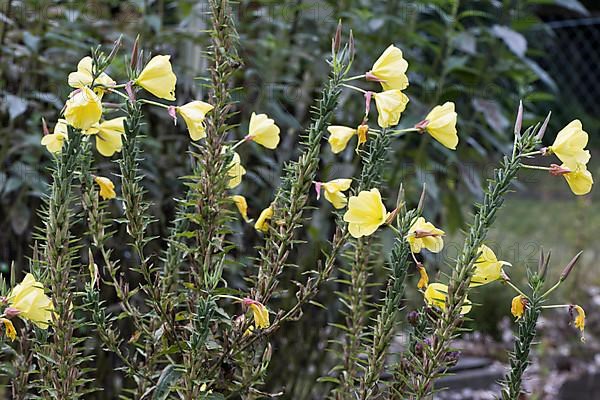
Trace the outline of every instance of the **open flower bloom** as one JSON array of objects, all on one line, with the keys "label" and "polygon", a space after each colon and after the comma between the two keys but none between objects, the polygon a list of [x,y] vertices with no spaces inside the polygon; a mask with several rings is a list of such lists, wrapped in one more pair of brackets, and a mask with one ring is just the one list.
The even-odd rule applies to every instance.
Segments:
[{"label": "open flower bloom", "polygon": [[487,245],[483,245],[478,249],[481,254],[474,264],[475,268],[475,271],[471,279],[470,287],[480,286],[494,281],[500,279],[503,265],[512,265],[505,261],[499,261],[493,251]]},{"label": "open flower bloom", "polygon": [[255,326],[257,328],[266,328],[270,326],[269,313],[267,309],[264,305],[257,301],[249,298],[244,298],[243,301],[244,304],[249,307],[252,312]]},{"label": "open flower bloom", "polygon": [[368,236],[374,233],[386,220],[387,212],[381,198],[379,190],[375,188],[368,191],[362,191],[356,196],[349,197],[348,208],[342,219],[349,224],[348,228],[351,235],[355,238],[359,238],[363,236]]},{"label": "open flower bloom", "polygon": [[95,176],[94,180],[98,185],[100,189],[99,195],[105,200],[112,199],[116,197],[116,193],[114,189],[114,184],[110,179],[105,177]]},{"label": "open flower bloom", "polygon": [[522,317],[524,313],[526,305],[527,305],[527,299],[522,295],[517,295],[512,299],[511,304],[511,314],[518,319]]},{"label": "open flower bloom", "polygon": [[375,62],[371,70],[366,73],[366,79],[368,80],[380,82],[384,91],[396,89],[402,90],[408,87],[409,82],[406,73],[408,67],[408,63],[403,57],[402,51],[393,45],[390,45]]},{"label": "open flower bloom", "polygon": [[[425,300],[428,305],[437,307],[445,311],[447,302],[448,290],[448,286],[444,284],[438,283],[433,283],[428,285],[424,293]],[[461,309],[460,313],[464,315],[470,312],[472,307],[471,302],[466,298],[465,303]]]},{"label": "open flower bloom", "polygon": [[348,143],[353,136],[357,134],[357,130],[349,127],[332,125],[334,126],[328,126],[327,130],[330,134],[328,141],[334,154],[338,154],[346,148]]},{"label": "open flower bloom", "polygon": [[326,182],[319,182],[315,183],[317,190],[317,199],[320,195],[320,189],[323,188],[324,190],[324,195],[325,199],[331,203],[336,209],[341,209],[347,204],[347,200],[346,196],[343,192],[349,189],[352,182],[352,179],[336,179]]},{"label": "open flower bloom", "polygon": [[425,248],[432,252],[437,253],[443,249],[444,245],[442,236],[446,233],[442,230],[437,228],[431,223],[426,221],[423,217],[419,217],[411,226],[407,235],[407,239],[413,253],[419,253],[424,248]]},{"label": "open flower bloom", "polygon": [[267,114],[256,114],[253,112],[250,119],[249,126],[249,132],[245,140],[251,140],[269,149],[274,149],[278,146],[280,139],[279,135],[280,131],[279,127],[275,124],[273,119],[268,118]]},{"label": "open flower bloom", "polygon": [[236,206],[240,214],[244,220],[245,222],[249,222],[249,219],[247,214],[248,208],[247,202],[244,196],[240,195],[232,195],[231,198]]},{"label": "open flower bloom", "polygon": [[554,154],[564,163],[571,165],[577,164],[578,163],[586,165],[590,159],[591,156],[589,151],[584,149],[588,142],[588,134],[583,130],[581,122],[576,119],[570,123],[559,132],[552,146],[548,147],[545,151],[549,154]]},{"label": "open flower bloom", "polygon": [[[567,182],[572,192],[576,195],[584,195],[589,193],[593,185],[593,178],[591,172],[589,172],[584,164],[577,163],[570,166],[566,164],[561,165],[560,167],[562,171],[561,173]],[[566,172],[567,169],[570,172]]]},{"label": "open flower bloom", "polygon": [[397,125],[400,119],[401,114],[405,109],[409,101],[408,97],[398,89],[390,90],[373,94],[378,112],[378,124],[381,128],[385,128]]},{"label": "open flower bloom", "polygon": [[85,86],[71,93],[70,98],[67,100],[64,115],[67,123],[77,129],[85,130],[89,129],[92,125],[98,123],[102,115],[102,107],[100,98],[89,87]]},{"label": "open flower bloom", "polygon": [[428,287],[429,283],[429,278],[427,273],[426,270],[423,265],[418,264],[417,267],[420,277],[416,287],[419,289],[424,289]]},{"label": "open flower bloom", "polygon": [[246,169],[241,165],[241,160],[239,155],[237,152],[233,152],[233,156],[228,169],[229,182],[228,183],[228,188],[232,189],[236,187],[241,183],[243,175],[247,174],[246,173]]},{"label": "open flower bloom", "polygon": [[[95,81],[93,79],[93,61],[91,57],[87,56],[80,60],[77,66],[77,71],[69,74],[68,81],[69,86],[76,88],[81,88],[85,86],[91,86],[93,81],[95,86],[97,84],[106,87],[114,86],[117,83],[109,76],[103,72],[97,77]],[[101,99],[105,90],[101,87],[95,87],[94,90]]]},{"label": "open flower bloom", "polygon": [[143,88],[155,96],[166,100],[173,101],[177,99],[175,97],[176,75],[173,73],[169,55],[157,55],[152,58],[145,67],[135,81],[135,84]]},{"label": "open flower bloom", "polygon": [[457,118],[457,114],[455,111],[455,106],[453,102],[447,102],[442,105],[439,105],[433,108],[423,121],[416,125],[416,128],[427,131],[433,138],[449,149],[455,150],[459,140],[456,127]]},{"label": "open flower bloom", "polygon": [[193,101],[177,108],[177,110],[183,118],[187,126],[190,137],[194,141],[199,140],[206,137],[205,127],[204,122],[206,114],[215,107],[210,104],[200,101]]},{"label": "open flower bloom", "polygon": [[274,211],[273,210],[272,206],[269,206],[261,212],[261,213],[255,224],[255,229],[264,233],[268,232],[269,228],[269,222],[273,216]]},{"label": "open flower bloom", "polygon": [[585,326],[585,316],[586,318],[585,312],[582,307],[578,305],[575,305],[570,307],[570,312],[573,313],[573,309],[577,314],[574,318],[574,326],[580,330],[582,335],[582,340],[584,340],[584,335],[583,337]]},{"label": "open flower bloom", "polygon": [[99,153],[107,157],[111,157],[116,152],[120,152],[122,148],[122,136],[125,132],[124,123],[126,117],[120,117],[98,123],[93,125],[82,133],[89,135],[95,135],[96,139],[96,147]]},{"label": "open flower bloom", "polygon": [[39,282],[37,282],[32,274],[28,273],[20,284],[18,284],[13,288],[8,297],[9,307],[18,311],[18,317],[29,320],[40,328],[47,329],[50,321],[51,321],[54,308],[51,299],[45,295],[43,285]]},{"label": "open flower bloom", "polygon": [[68,130],[67,125],[64,120],[59,120],[55,126],[52,134],[48,134],[43,136],[41,142],[42,145],[46,146],[47,150],[52,153],[59,153],[62,149],[64,141],[68,140]]},{"label": "open flower bloom", "polygon": [[9,319],[5,318],[0,318],[0,322],[2,322],[4,326],[6,336],[13,342],[16,338],[17,334],[13,324]]}]

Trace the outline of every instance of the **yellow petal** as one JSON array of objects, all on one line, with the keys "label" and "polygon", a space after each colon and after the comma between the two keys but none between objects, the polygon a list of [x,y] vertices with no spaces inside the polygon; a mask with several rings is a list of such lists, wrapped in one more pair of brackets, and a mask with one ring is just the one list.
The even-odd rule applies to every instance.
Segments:
[{"label": "yellow petal", "polygon": [[229,165],[228,174],[230,178],[228,184],[228,188],[232,189],[236,187],[241,183],[243,175],[247,174],[246,173],[246,169],[241,165],[241,160],[239,155],[237,152],[233,152],[233,157]]},{"label": "yellow petal", "polygon": [[235,204],[238,210],[245,222],[249,222],[248,215],[247,216],[248,207],[247,202],[245,197],[240,195],[232,195],[231,197]]},{"label": "yellow petal", "polygon": [[8,319],[4,318],[0,318],[0,320],[3,324],[5,329],[5,333],[8,338],[12,341],[16,340],[17,334],[16,330],[14,327],[13,323]]},{"label": "yellow petal", "polygon": [[86,133],[96,135],[96,147],[99,153],[107,157],[111,157],[116,152],[120,152],[122,148],[122,136],[125,132],[124,125],[125,117],[118,117],[92,126]]},{"label": "yellow petal", "polygon": [[512,299],[511,304],[511,314],[518,319],[522,317],[524,313],[526,304],[527,304],[527,300],[524,296],[520,295],[517,295]]},{"label": "yellow petal", "polygon": [[[93,62],[92,57],[86,56],[80,60],[77,67],[77,71],[69,74],[68,81],[69,86],[76,88],[80,88],[91,85],[93,80],[92,66]],[[94,81],[95,85],[97,84],[108,87],[117,84],[112,78],[103,72]],[[98,87],[93,89],[99,97],[102,97],[104,90]]]},{"label": "yellow petal", "polygon": [[269,315],[268,311],[265,306],[257,302],[249,303],[249,306],[252,312],[256,328],[266,328],[270,326]]},{"label": "yellow petal", "polygon": [[378,125],[383,128],[385,128],[397,125],[400,119],[401,115],[409,101],[408,97],[398,89],[395,89],[373,94],[378,112]]},{"label": "yellow petal", "polygon": [[447,102],[440,106],[434,107],[431,112],[427,115],[426,119],[428,122],[426,128],[427,132],[436,140],[449,149],[455,150],[459,140],[456,129],[457,115],[455,111],[455,106],[453,102]]},{"label": "yellow petal", "polygon": [[330,134],[328,141],[334,154],[338,154],[345,149],[350,139],[357,133],[356,129],[351,128],[343,126],[337,126],[333,125],[328,127],[327,129]]},{"label": "yellow petal", "polygon": [[100,189],[100,196],[105,200],[112,199],[116,197],[116,193],[114,189],[114,184],[110,179],[105,177],[95,176],[94,181],[99,185]]},{"label": "yellow petal", "polygon": [[419,217],[410,227],[406,238],[410,245],[412,253],[419,253],[424,248],[425,248],[432,252],[437,253],[443,249],[444,245],[443,239],[444,231],[435,227],[432,223],[426,221],[423,217]]},{"label": "yellow petal", "polygon": [[92,90],[87,87],[83,87],[72,94],[66,103],[64,115],[67,123],[77,129],[86,130],[99,121],[102,115],[102,108],[100,98]]},{"label": "yellow petal", "polygon": [[[574,322],[575,327],[579,329],[582,333],[583,334],[585,327],[585,317],[586,317],[584,309],[578,305],[575,305],[574,308],[577,313],[575,317]],[[583,335],[582,338],[583,340]]]},{"label": "yellow petal", "polygon": [[41,283],[36,281],[32,274],[28,273],[20,284],[17,284],[11,291],[8,298],[9,306],[19,311],[19,318],[28,319],[37,326],[45,330],[52,318],[53,306],[51,299],[44,294],[44,289]]},{"label": "yellow petal", "polygon": [[567,168],[573,171],[563,175],[567,182],[572,192],[576,195],[584,195],[589,193],[593,185],[593,179],[592,175],[586,168],[585,164],[576,164],[575,168],[566,164],[562,164],[561,168]]},{"label": "yellow petal", "polygon": [[205,127],[204,122],[206,114],[214,108],[212,105],[201,101],[194,101],[177,108],[178,111],[183,118],[188,128],[189,134],[192,140],[196,141],[206,137]]},{"label": "yellow petal", "polygon": [[420,278],[417,284],[417,288],[419,289],[423,289],[428,287],[429,283],[429,278],[425,268],[421,265],[417,266],[420,277]]},{"label": "yellow petal", "polygon": [[504,261],[499,261],[493,251],[487,245],[482,245],[478,250],[481,254],[476,261],[474,265],[475,269],[474,273],[471,279],[470,287],[474,287],[486,284],[494,281],[500,279],[503,265],[511,265]]},{"label": "yellow petal", "polygon": [[349,223],[348,228],[351,235],[356,238],[373,234],[386,220],[387,212],[381,198],[379,190],[375,188],[368,191],[362,191],[356,196],[350,197],[348,204],[348,209],[343,217],[344,221]]},{"label": "yellow petal", "polygon": [[558,133],[554,143],[550,146],[548,150],[556,155],[562,162],[570,165],[580,163],[584,165],[588,163],[591,157],[589,151],[584,149],[587,145],[588,141],[588,135],[583,129],[581,122],[576,119],[570,123]]},{"label": "yellow petal", "polygon": [[42,137],[41,144],[45,146],[49,152],[54,153],[58,153],[62,150],[63,142],[67,139],[66,135],[59,133],[55,133],[53,134],[49,134]]},{"label": "yellow petal", "polygon": [[264,233],[268,232],[269,228],[269,222],[273,216],[274,211],[272,207],[270,205],[269,207],[263,210],[260,215],[255,224],[255,229]]},{"label": "yellow petal", "polygon": [[279,143],[280,139],[279,135],[280,131],[279,127],[275,124],[273,119],[268,118],[267,114],[256,114],[253,112],[250,119],[249,126],[249,138],[255,142],[269,149],[275,149]]},{"label": "yellow petal", "polygon": [[[445,311],[446,307],[448,290],[448,286],[440,283],[433,283],[428,285],[424,293],[425,300],[429,306],[434,306]],[[464,315],[470,312],[472,308],[471,303],[468,299],[465,299],[465,304],[461,309],[460,313]]]},{"label": "yellow petal", "polygon": [[176,100],[175,95],[176,77],[172,70],[172,67],[170,61],[170,56],[164,55],[157,55],[150,60],[136,80],[135,83],[154,95],[155,96],[164,99],[172,101]]},{"label": "yellow petal", "polygon": [[407,87],[409,83],[406,74],[408,63],[403,57],[402,51],[393,45],[390,45],[375,62],[370,73],[376,77],[380,82],[384,91],[396,89],[403,90]]}]

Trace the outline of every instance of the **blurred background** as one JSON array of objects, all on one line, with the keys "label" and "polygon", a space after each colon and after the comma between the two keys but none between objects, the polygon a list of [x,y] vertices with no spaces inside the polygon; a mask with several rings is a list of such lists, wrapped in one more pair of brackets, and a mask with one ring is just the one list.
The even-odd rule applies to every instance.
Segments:
[{"label": "blurred background", "polygon": [[[308,126],[311,106],[327,76],[331,36],[339,19],[355,34],[357,55],[352,74],[363,74],[390,43],[402,49],[409,64],[409,105],[401,120],[401,127],[413,126],[436,104],[455,101],[459,119],[460,144],[454,153],[426,137],[408,135],[392,144],[385,196],[392,202],[401,181],[411,201],[417,202],[422,182],[427,182],[428,192],[425,215],[448,233],[445,252],[427,260],[430,271],[445,271],[462,246],[462,230],[470,220],[474,204],[481,198],[482,188],[503,153],[510,149],[514,119],[519,99],[525,104],[525,127],[542,120],[550,109],[553,113],[545,140],[549,146],[560,128],[578,117],[589,134],[592,155],[600,144],[600,4],[595,0],[389,1],[366,0],[310,1],[238,1],[234,6],[244,71],[234,77],[239,114],[237,136],[243,138],[251,112],[267,112],[282,129],[282,143],[275,153],[255,146],[242,146],[240,153],[248,172],[238,190],[248,198],[252,218],[269,203],[285,162],[297,156],[298,135]],[[138,33],[145,51],[171,55],[177,78],[177,103],[205,98],[207,5],[204,1],[133,0],[129,1],[0,1],[0,7],[0,272],[8,274],[12,264],[19,273],[25,270],[40,219],[37,211],[48,188],[50,156],[40,144],[42,117],[52,128],[70,90],[65,77],[76,68],[77,62],[99,43],[107,48],[123,34],[123,52],[109,72],[114,79],[124,80],[125,60]],[[551,274],[558,275],[571,256],[584,249],[583,261],[556,295],[556,302],[582,304],[587,311],[586,344],[582,344],[566,313],[546,313],[540,324],[540,338],[526,385],[535,399],[595,399],[600,390],[597,380],[600,321],[595,312],[600,301],[600,278],[597,272],[600,230],[600,211],[594,204],[595,191],[584,197],[574,197],[564,181],[536,171],[523,173],[498,218],[487,243],[500,258],[514,264],[509,273],[515,282],[523,282],[526,265],[536,265],[540,248],[552,249]],[[341,305],[335,292],[345,288],[332,282],[318,297],[328,309],[308,308],[302,321],[288,325],[274,338],[274,357],[268,390],[283,389],[294,399],[321,398],[327,384],[315,383],[333,365],[326,341],[340,334],[330,323],[339,322]],[[456,374],[442,383],[452,388],[446,398],[489,398],[506,362],[506,349],[512,345],[510,303],[513,293],[497,282],[476,290],[470,332],[462,338],[463,357]],[[179,178],[190,171],[184,154],[190,142],[184,126],[173,127],[167,112],[151,109],[147,117],[143,167],[153,215],[159,220],[150,229],[163,237],[174,214],[174,198],[182,196],[184,188]],[[302,236],[309,242],[291,257],[303,270],[311,269],[333,232],[330,206],[313,200],[315,208]],[[231,284],[241,289],[259,239],[250,225],[238,227],[237,244],[236,261],[226,273]],[[322,181],[352,176],[359,165],[351,147],[335,157],[325,144],[318,178]],[[346,91],[333,123],[355,127],[360,121],[364,105],[362,97]],[[386,236],[371,278],[375,303],[386,277],[382,265],[387,256]],[[127,234],[116,224],[116,234],[110,244],[126,265],[131,255],[122,245]],[[414,276],[410,278],[406,307],[410,310],[422,304]],[[104,175],[117,171],[114,160],[98,157],[97,164]],[[298,271],[290,270],[283,286],[292,290]],[[597,156],[588,167],[594,176],[600,173]],[[112,203],[114,217],[120,216],[119,202]],[[283,308],[290,299],[283,293],[278,300]],[[154,240],[153,251],[159,251],[165,244]],[[400,325],[397,348],[402,345]],[[361,86],[376,89],[367,82]]]}]

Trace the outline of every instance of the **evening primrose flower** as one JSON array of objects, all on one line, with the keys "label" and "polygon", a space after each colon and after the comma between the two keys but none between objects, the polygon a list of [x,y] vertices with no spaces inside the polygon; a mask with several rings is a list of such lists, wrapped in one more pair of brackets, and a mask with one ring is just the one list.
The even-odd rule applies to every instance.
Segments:
[{"label": "evening primrose flower", "polygon": [[401,90],[405,89],[409,84],[406,74],[408,63],[403,57],[402,51],[393,45],[390,45],[375,62],[372,68],[365,76],[367,80],[380,82],[384,91],[396,89]]},{"label": "evening primrose flower", "polygon": [[426,270],[422,264],[417,264],[417,268],[420,276],[417,286],[418,289],[424,289],[428,287],[429,283],[429,278]]},{"label": "evening primrose flower", "polygon": [[343,220],[349,223],[348,228],[351,235],[355,238],[359,238],[363,236],[368,236],[374,233],[386,220],[387,212],[383,203],[378,189],[374,188],[369,191],[362,191],[356,196],[350,197],[348,204],[348,209],[344,215]]},{"label": "evening primrose flower", "polygon": [[523,316],[527,303],[527,299],[522,295],[517,295],[512,299],[511,304],[511,314],[518,319],[519,319]]},{"label": "evening primrose flower", "polygon": [[474,263],[475,271],[471,279],[470,287],[480,286],[494,281],[500,279],[503,265],[512,265],[505,261],[499,261],[493,251],[487,245],[482,245],[478,250],[481,254]]},{"label": "evening primrose flower", "polygon": [[279,143],[280,139],[279,135],[280,133],[280,128],[275,124],[273,119],[268,118],[267,114],[256,114],[253,112],[250,119],[249,126],[249,132],[245,140],[251,140],[269,149],[275,149]]},{"label": "evening primrose flower", "polygon": [[270,327],[269,313],[267,309],[264,305],[257,301],[249,298],[243,298],[243,304],[249,307],[252,312],[255,326],[256,328],[260,328],[262,329]]},{"label": "evening primrose flower", "polygon": [[64,115],[67,123],[77,129],[85,130],[88,129],[99,121],[102,115],[102,107],[100,99],[96,93],[86,86],[85,86],[72,93],[66,103]]},{"label": "evening primrose flower", "polygon": [[16,340],[17,335],[16,330],[14,327],[13,322],[6,318],[0,318],[0,322],[2,322],[4,326],[6,336],[12,341]]},{"label": "evening primrose flower", "polygon": [[401,114],[405,109],[409,101],[408,97],[398,89],[390,90],[373,94],[378,112],[378,124],[381,128],[385,128],[397,125],[400,119]]},{"label": "evening primrose flower", "polygon": [[576,163],[574,167],[566,166],[568,165],[564,164],[559,167],[563,170],[567,169],[570,172],[565,172],[561,173],[567,182],[572,192],[576,195],[584,195],[589,193],[593,185],[593,178],[591,172],[588,171],[585,165],[580,163]]},{"label": "evening primrose flower", "polygon": [[13,310],[20,318],[29,320],[38,327],[42,329],[47,329],[52,318],[53,308],[53,304],[50,298],[45,295],[43,285],[35,280],[34,276],[29,272],[21,283],[17,284],[11,291],[8,297],[9,307],[7,310]]},{"label": "evening primrose flower", "polygon": [[173,72],[170,60],[170,56],[166,55],[157,55],[151,59],[134,82],[137,85],[143,88],[155,96],[167,100],[172,101],[176,100],[175,96],[176,76]]},{"label": "evening primrose flower", "polygon": [[96,147],[99,153],[106,157],[111,157],[116,152],[120,152],[122,148],[122,136],[125,132],[124,123],[126,117],[120,117],[94,124],[88,129],[83,132],[84,134],[96,136]]},{"label": "evening primrose flower", "polygon": [[315,182],[315,187],[317,191],[317,199],[319,199],[320,195],[321,188],[324,189],[324,195],[325,199],[331,203],[336,209],[341,209],[347,204],[347,200],[346,196],[343,192],[349,189],[352,182],[352,179],[336,179],[326,182]]},{"label": "evening primrose flower", "polygon": [[328,141],[331,147],[331,150],[334,154],[338,154],[346,148],[348,143],[353,136],[357,134],[357,130],[349,127],[333,125],[328,127],[327,130],[330,134]]},{"label": "evening primrose flower", "polygon": [[423,217],[419,217],[412,225],[410,228],[406,238],[409,243],[413,253],[419,253],[424,248],[425,248],[432,252],[437,253],[443,249],[444,244],[442,236],[446,233],[442,230],[437,228],[432,224],[426,221]]},{"label": "evening primrose flower", "polygon": [[580,330],[582,335],[582,340],[584,340],[584,336],[583,335],[585,327],[585,317],[586,317],[584,309],[580,306],[579,305],[575,305],[570,307],[570,311],[572,314],[573,310],[577,313],[577,314],[574,319],[574,326]]},{"label": "evening primrose flower", "polygon": [[369,129],[368,125],[365,124],[361,124],[356,130],[358,138],[357,146],[357,150],[362,144],[366,143]]},{"label": "evening primrose flower", "polygon": [[274,212],[272,206],[269,206],[261,212],[261,213],[255,224],[255,229],[264,233],[268,232],[269,228],[269,222],[273,216]]},{"label": "evening primrose flower", "polygon": [[[91,86],[93,81],[93,61],[91,57],[87,56],[80,60],[77,66],[77,71],[70,73],[68,77],[68,82],[69,86],[79,89],[85,86]],[[95,87],[94,90],[101,99],[105,90],[103,87],[109,87],[115,85],[116,83],[110,76],[103,72],[94,80],[94,85],[101,85],[101,87]]]},{"label": "evening primrose flower", "polygon": [[245,197],[241,195],[232,195],[231,198],[236,206],[240,214],[245,222],[249,222],[248,213],[247,215],[248,207],[247,202]]},{"label": "evening primrose flower", "polygon": [[116,193],[114,189],[114,185],[112,181],[108,178],[99,176],[94,176],[94,180],[98,185],[100,189],[99,195],[105,200],[112,199],[116,197]]},{"label": "evening primrose flower", "polygon": [[193,101],[182,106],[175,108],[183,118],[187,126],[189,134],[192,140],[196,141],[206,137],[206,134],[204,121],[207,113],[211,111],[214,107],[213,105],[200,101]]},{"label": "evening primrose flower", "polygon": [[[448,286],[444,284],[438,283],[433,283],[428,285],[424,293],[425,300],[428,305],[437,307],[445,311],[447,300],[448,290]],[[461,309],[460,314],[464,315],[469,313],[472,308],[471,303],[467,298],[465,304]]]},{"label": "evening primrose flower", "polygon": [[42,137],[41,144],[45,146],[48,151],[55,154],[61,152],[64,141],[68,140],[68,130],[67,125],[64,120],[59,120],[55,126],[52,134],[47,134]]},{"label": "evening primrose flower", "polygon": [[588,134],[584,131],[580,120],[576,119],[571,122],[559,132],[553,144],[545,149],[545,154],[555,154],[562,162],[570,165],[579,164],[586,165],[590,159],[591,156],[589,151],[584,149],[588,142]]},{"label": "evening primrose flower", "polygon": [[435,106],[426,117],[426,119],[417,124],[415,128],[419,129],[421,132],[425,131],[431,135],[436,140],[449,149],[455,150],[459,140],[456,127],[457,118],[457,114],[455,111],[455,106],[453,102],[447,102],[442,105]]},{"label": "evening primrose flower", "polygon": [[243,175],[247,174],[246,173],[246,169],[241,165],[241,160],[239,155],[237,152],[233,152],[233,156],[228,169],[229,182],[228,183],[228,188],[232,189],[236,187],[241,183]]}]

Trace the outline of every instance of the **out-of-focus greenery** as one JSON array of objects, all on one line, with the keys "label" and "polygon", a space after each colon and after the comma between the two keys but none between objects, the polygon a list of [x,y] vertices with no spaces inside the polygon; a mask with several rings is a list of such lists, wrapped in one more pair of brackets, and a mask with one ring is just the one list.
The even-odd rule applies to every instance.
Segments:
[{"label": "out-of-focus greenery", "polygon": [[[365,0],[319,1],[289,0],[282,2],[241,0],[235,7],[245,73],[237,77],[240,125],[239,136],[244,136],[249,115],[254,111],[267,112],[282,129],[282,143],[275,153],[253,149],[253,157],[240,150],[248,170],[241,192],[249,198],[251,217],[270,202],[284,162],[295,157],[298,135],[307,124],[313,100],[327,74],[326,56],[330,47],[330,38],[339,19],[354,33],[357,52],[356,73],[368,71],[376,58],[391,43],[402,49],[409,64],[409,105],[401,123],[406,128],[421,120],[434,105],[453,100],[459,115],[459,151],[451,152],[432,140],[415,135],[393,144],[396,157],[388,170],[388,187],[395,188],[404,180],[409,198],[416,199],[424,181],[428,186],[427,216],[448,231],[457,232],[468,215],[464,199],[479,196],[483,161],[509,149],[513,116],[520,98],[526,104],[526,120],[531,121],[544,113],[556,94],[556,82],[535,62],[544,54],[527,37],[545,34],[535,13],[536,7],[553,1],[476,1],[422,0],[401,2]],[[5,273],[13,260],[18,268],[24,267],[36,225],[40,224],[36,211],[47,188],[49,156],[40,144],[42,117],[53,127],[69,91],[64,77],[76,68],[77,61],[98,43],[108,45],[122,35],[127,49],[139,33],[144,49],[171,54],[178,78],[177,97],[180,103],[203,96],[202,79],[190,80],[184,77],[205,77],[204,48],[208,39],[204,33],[206,4],[198,1],[0,1],[0,230],[0,266]],[[319,387],[312,384],[328,364],[325,340],[337,334],[330,326],[339,307],[333,284],[318,299],[329,311],[306,310],[312,314],[284,330],[274,350],[289,353],[286,364],[274,365],[270,388],[285,386],[292,399],[318,397]],[[181,193],[182,186],[178,178],[190,172],[185,153],[189,141],[184,127],[174,127],[167,114],[156,112],[147,121],[143,165],[153,215],[159,220],[151,228],[164,234],[174,213],[173,197]],[[329,210],[316,211],[307,229],[311,244],[292,256],[290,261],[304,266],[314,264],[331,232]],[[319,179],[324,180],[352,175],[357,163],[352,147],[337,157],[327,150],[323,153]],[[335,118],[338,124],[357,126],[364,110],[363,97],[348,92]],[[103,160],[104,171],[115,171],[114,163]],[[124,263],[130,255],[116,248]],[[567,6],[578,2],[561,0],[556,2]],[[376,84],[363,84],[364,88],[378,89]],[[227,271],[229,279],[236,279],[235,271]],[[125,69],[117,66],[115,79]],[[116,234],[114,244],[122,242]]]}]

